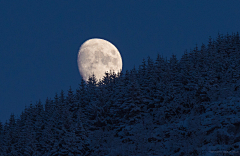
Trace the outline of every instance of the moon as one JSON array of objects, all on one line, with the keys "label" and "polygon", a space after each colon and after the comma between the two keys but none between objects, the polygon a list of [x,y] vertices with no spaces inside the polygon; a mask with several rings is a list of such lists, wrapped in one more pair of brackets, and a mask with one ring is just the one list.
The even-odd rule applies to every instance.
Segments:
[{"label": "moon", "polygon": [[79,50],[78,55],[77,61],[80,74],[85,82],[87,82],[88,78],[94,74],[95,75],[97,80],[99,80],[103,78],[106,72],[114,71],[116,73],[121,71],[122,69],[122,58],[118,50],[113,44],[108,41],[103,39],[94,38],[86,41],[82,44]]}]

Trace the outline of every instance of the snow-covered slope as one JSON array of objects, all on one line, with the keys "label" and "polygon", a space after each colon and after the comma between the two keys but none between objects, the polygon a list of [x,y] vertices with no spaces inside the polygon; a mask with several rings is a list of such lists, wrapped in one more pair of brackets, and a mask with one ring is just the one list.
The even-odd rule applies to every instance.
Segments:
[{"label": "snow-covered slope", "polygon": [[158,119],[154,118],[150,114],[136,124],[134,125],[121,125],[117,130],[105,131],[99,130],[105,138],[97,144],[102,144],[102,148],[98,151],[106,151],[109,156],[118,155],[146,155],[173,156],[198,155],[209,156],[226,153],[230,155],[240,155],[240,97],[229,97],[227,99],[210,103],[203,103],[207,110],[202,114],[197,114],[194,108],[190,114],[179,119],[175,119],[168,123],[162,125],[154,124]]}]

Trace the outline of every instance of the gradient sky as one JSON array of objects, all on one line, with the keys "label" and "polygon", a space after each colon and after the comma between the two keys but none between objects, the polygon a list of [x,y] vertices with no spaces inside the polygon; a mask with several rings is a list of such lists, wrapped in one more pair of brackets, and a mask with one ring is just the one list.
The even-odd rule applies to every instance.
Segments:
[{"label": "gradient sky", "polygon": [[62,90],[66,93],[70,86],[75,91],[81,79],[78,69],[77,62],[77,55],[79,48],[83,42],[91,38],[100,38],[108,40],[116,46],[120,52],[123,60],[123,72],[132,69],[134,65],[137,67],[141,64],[143,58],[151,57],[155,59],[158,53],[169,59],[173,53],[180,59],[185,49],[192,49],[198,44],[207,43],[209,36],[216,37],[219,32],[225,34],[240,31],[240,1],[234,0],[229,1],[223,0],[203,0],[199,1],[187,0],[176,1],[164,0],[158,0],[138,1],[134,0],[116,1],[97,1],[88,0],[84,1],[50,0],[41,1],[33,0],[7,0],[5,1],[0,1],[0,73],[0,121],[5,122],[13,112],[17,117],[31,102],[34,104],[40,99],[44,103],[47,97],[53,98],[56,92],[58,93]]}]

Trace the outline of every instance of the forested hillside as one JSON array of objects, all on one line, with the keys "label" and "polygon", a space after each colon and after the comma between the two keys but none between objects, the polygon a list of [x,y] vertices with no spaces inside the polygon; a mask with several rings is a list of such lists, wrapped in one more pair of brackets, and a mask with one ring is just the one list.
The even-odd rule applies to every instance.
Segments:
[{"label": "forested hillside", "polygon": [[196,46],[193,50],[186,51],[179,61],[174,54],[168,61],[159,55],[154,59],[149,57],[143,60],[141,65],[123,73],[106,73],[103,81],[97,81],[93,75],[86,84],[82,79],[78,88],[75,92],[70,87],[68,91],[61,91],[52,98],[32,104],[23,111],[18,119],[12,114],[6,123],[0,123],[0,155],[5,156],[11,155],[31,156],[46,156],[50,155],[57,156],[70,155],[78,156],[82,155],[97,156],[103,156],[156,155],[162,156],[213,155],[226,150],[231,154],[240,155],[240,42],[239,33],[228,35],[219,34],[215,40],[210,38],[207,45]]}]

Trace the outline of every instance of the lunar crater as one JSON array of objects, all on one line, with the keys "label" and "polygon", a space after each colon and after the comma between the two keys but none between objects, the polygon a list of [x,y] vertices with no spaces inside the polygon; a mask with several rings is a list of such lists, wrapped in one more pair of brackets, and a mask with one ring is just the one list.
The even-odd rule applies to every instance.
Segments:
[{"label": "lunar crater", "polygon": [[115,50],[111,50],[111,52],[114,56],[116,52],[115,51]]}]

